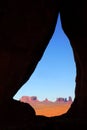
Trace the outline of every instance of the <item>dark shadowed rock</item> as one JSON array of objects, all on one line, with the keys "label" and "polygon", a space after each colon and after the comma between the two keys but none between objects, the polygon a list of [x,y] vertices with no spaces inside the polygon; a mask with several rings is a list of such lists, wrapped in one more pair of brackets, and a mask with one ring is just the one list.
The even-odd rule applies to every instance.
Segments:
[{"label": "dark shadowed rock", "polygon": [[20,101],[26,103],[35,102],[39,102],[39,99],[38,101],[37,96],[30,96],[32,97],[28,96],[22,96],[20,99]]},{"label": "dark shadowed rock", "polygon": [[73,97],[69,96],[68,101],[71,102],[72,102],[72,98]]},{"label": "dark shadowed rock", "polygon": [[65,102],[65,98],[59,97],[61,98],[57,98],[56,101],[57,102]]},{"label": "dark shadowed rock", "polygon": [[[1,130],[12,130],[16,129],[42,130],[50,129],[57,130],[58,128],[62,130],[68,129],[78,129],[81,127],[87,129],[87,1],[85,0],[35,0],[37,1],[29,0],[1,0],[0,3],[0,105],[0,113],[1,111],[0,117],[1,125],[0,123]],[[59,11],[61,18],[62,26],[65,33],[69,39],[73,52],[76,65],[76,79],[75,98],[70,108],[66,114],[57,117],[53,117],[49,119],[46,117],[41,116],[41,117],[35,115],[35,113],[31,106],[18,102],[16,102],[12,99],[15,94],[25,82],[29,79],[31,75],[34,71],[44,52],[50,40],[55,29],[57,19]],[[21,109],[21,112],[18,110]]]},{"label": "dark shadowed rock", "polygon": [[36,96],[32,96],[31,99],[33,101],[37,101],[37,97]]}]

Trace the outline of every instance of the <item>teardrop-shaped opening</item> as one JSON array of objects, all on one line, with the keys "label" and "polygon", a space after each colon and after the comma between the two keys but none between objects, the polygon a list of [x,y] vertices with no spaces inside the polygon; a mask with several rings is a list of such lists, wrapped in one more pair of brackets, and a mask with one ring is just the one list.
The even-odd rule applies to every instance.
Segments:
[{"label": "teardrop-shaped opening", "polygon": [[40,115],[51,116],[59,115],[65,113],[69,108],[71,104],[74,99],[75,83],[76,70],[73,53],[70,43],[67,37],[64,33],[61,26],[60,15],[59,15],[56,26],[55,31],[49,43],[48,47],[47,47],[43,56],[41,60],[38,64],[34,72],[29,80],[30,81],[27,81],[17,93],[14,97],[14,99],[29,103],[30,104],[35,108],[36,114]]}]

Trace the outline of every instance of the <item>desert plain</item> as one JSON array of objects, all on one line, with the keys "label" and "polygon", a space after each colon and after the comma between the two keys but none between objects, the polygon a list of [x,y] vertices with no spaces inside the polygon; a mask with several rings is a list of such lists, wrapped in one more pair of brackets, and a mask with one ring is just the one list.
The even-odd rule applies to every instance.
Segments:
[{"label": "desert plain", "polygon": [[69,108],[71,104],[72,103],[30,103],[33,108],[35,109],[36,115],[42,115],[50,117],[51,116],[55,116],[60,115],[66,113]]},{"label": "desert plain", "polygon": [[25,98],[27,97],[22,97],[21,100],[22,102],[29,103],[34,109],[36,113],[36,115],[43,115],[48,117],[60,115],[66,113],[70,107],[72,103],[73,102],[68,101],[66,102],[60,101],[62,102],[53,102],[46,100],[44,101],[32,100],[31,101],[29,97]]}]

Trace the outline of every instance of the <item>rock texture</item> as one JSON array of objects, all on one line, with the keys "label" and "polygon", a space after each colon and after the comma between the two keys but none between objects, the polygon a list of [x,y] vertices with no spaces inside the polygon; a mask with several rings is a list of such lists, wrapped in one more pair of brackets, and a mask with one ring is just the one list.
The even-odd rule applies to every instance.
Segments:
[{"label": "rock texture", "polygon": [[[62,130],[66,128],[72,129],[73,128],[78,128],[81,126],[87,128],[87,46],[87,1],[85,0],[40,0],[34,1],[30,0],[1,0],[0,3],[0,104],[1,102],[0,110],[1,114],[0,115],[1,125],[4,124],[1,130],[6,129],[12,130],[12,129],[22,129],[22,127],[26,127],[28,124],[28,129],[33,130],[37,129],[41,130],[46,129],[51,129],[55,130],[59,128]],[[39,117],[35,116],[34,111],[30,106],[29,109],[31,110],[26,109],[28,112],[28,117],[25,113],[26,113],[20,102],[14,105],[12,99],[14,95],[18,90],[29,78],[33,72],[37,64],[41,58],[45,50],[54,31],[58,14],[60,12],[61,17],[62,25],[64,31],[70,40],[74,55],[76,65],[77,73],[76,80],[75,99],[69,110],[66,114],[59,117],[53,117],[49,119],[45,117]],[[22,119],[21,116],[14,117],[19,114],[18,110],[16,111],[20,106],[22,111],[23,108],[23,115],[26,115],[22,122],[27,119],[27,122],[21,123],[21,128],[18,127],[17,117],[19,120],[19,125]],[[13,111],[11,116],[9,116],[10,110]],[[15,118],[15,125],[12,120]],[[16,127],[13,128],[12,125]],[[31,122],[32,119],[32,124]]]},{"label": "rock texture", "polygon": [[28,96],[22,96],[20,99],[20,101],[25,103],[34,102],[39,102],[39,99],[38,101],[37,96],[30,96],[32,97]]},{"label": "rock texture", "polygon": [[60,97],[55,99],[57,100],[54,101],[48,100],[46,97],[45,100],[39,101],[41,100],[38,100],[37,96],[30,96],[32,97],[28,96],[22,96],[20,99],[20,101],[25,103],[36,102],[44,102],[49,103],[49,102],[53,103],[57,102],[55,103],[60,103],[65,102],[63,103],[67,102],[71,102],[72,104],[73,100],[72,102],[72,97],[70,95],[68,99],[66,98]]}]

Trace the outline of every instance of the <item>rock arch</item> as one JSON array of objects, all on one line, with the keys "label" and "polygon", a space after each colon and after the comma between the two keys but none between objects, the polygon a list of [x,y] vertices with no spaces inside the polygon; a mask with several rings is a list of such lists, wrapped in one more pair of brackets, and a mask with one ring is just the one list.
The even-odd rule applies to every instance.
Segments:
[{"label": "rock arch", "polygon": [[[62,130],[66,128],[80,128],[78,126],[87,127],[86,123],[87,123],[86,119],[87,113],[87,81],[86,77],[87,71],[87,51],[86,47],[87,39],[87,14],[86,16],[87,8],[86,9],[87,2],[84,0],[83,1],[77,0],[78,1],[72,0],[68,0],[64,1],[64,0],[59,1],[55,0],[56,1],[50,0],[40,0],[34,1],[24,0],[26,1],[21,0],[17,0],[13,1],[10,0],[6,1],[4,0],[0,2],[0,60],[0,101],[1,105],[0,110],[0,119],[1,123],[0,128],[9,129],[9,130],[16,129],[27,129],[35,130],[36,128],[40,130],[53,128],[53,130],[55,129],[61,128]],[[41,58],[48,43],[54,31],[57,18],[59,11],[61,16],[62,26],[71,43],[73,49],[77,70],[76,84],[75,99],[71,107],[67,113],[58,117],[53,117],[49,118],[41,116],[36,116],[34,111],[32,107],[22,103],[13,100],[12,98],[18,90],[29,78],[33,72],[37,64]]]}]

